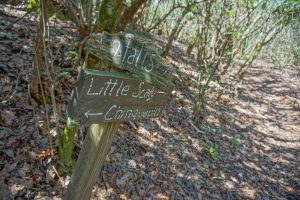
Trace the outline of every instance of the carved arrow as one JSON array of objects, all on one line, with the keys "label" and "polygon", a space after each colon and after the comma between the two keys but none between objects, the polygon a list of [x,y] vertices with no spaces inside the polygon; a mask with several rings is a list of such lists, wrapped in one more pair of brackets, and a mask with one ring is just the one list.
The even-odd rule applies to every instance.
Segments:
[{"label": "carved arrow", "polygon": [[91,113],[89,109],[86,113],[85,111],[85,114],[86,118],[89,118],[89,116],[95,116],[104,114],[102,113]]},{"label": "carved arrow", "polygon": [[163,91],[159,91],[156,93],[166,95],[167,93]]}]

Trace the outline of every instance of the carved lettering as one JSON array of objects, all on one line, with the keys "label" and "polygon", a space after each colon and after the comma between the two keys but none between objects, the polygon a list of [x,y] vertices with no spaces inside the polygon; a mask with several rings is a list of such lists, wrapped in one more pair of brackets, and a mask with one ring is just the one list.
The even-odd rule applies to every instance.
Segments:
[{"label": "carved lettering", "polygon": [[127,96],[128,93],[127,92],[129,91],[130,87],[127,85],[125,85],[121,92],[121,95],[126,96]]},{"label": "carved lettering", "polygon": [[134,54],[130,55],[127,59],[127,63],[132,64],[134,63],[136,55],[137,55],[137,50],[133,48],[134,52]]},{"label": "carved lettering", "polygon": [[168,96],[166,93],[159,90],[155,87],[130,75],[125,75],[118,73],[102,72],[98,74],[96,70],[82,69],[78,82],[72,93],[72,98],[68,105],[67,113],[69,117],[78,116],[82,123],[112,122],[113,121],[127,121],[160,116],[164,106],[166,104]]},{"label": "carved lettering", "polygon": [[111,106],[107,113],[106,113],[104,117],[106,119],[104,120],[109,120],[114,119],[112,117],[108,118],[109,113],[113,110],[112,109],[117,107],[118,106],[115,105]]},{"label": "carved lettering", "polygon": [[118,40],[113,40],[113,44],[112,48],[113,56],[116,56],[121,57],[122,56],[121,53],[122,55],[121,46],[121,42]]},{"label": "carved lettering", "polygon": [[152,71],[154,66],[153,62],[153,58],[151,54],[150,56],[150,63],[147,65],[145,65],[144,70],[149,73],[150,72]]}]

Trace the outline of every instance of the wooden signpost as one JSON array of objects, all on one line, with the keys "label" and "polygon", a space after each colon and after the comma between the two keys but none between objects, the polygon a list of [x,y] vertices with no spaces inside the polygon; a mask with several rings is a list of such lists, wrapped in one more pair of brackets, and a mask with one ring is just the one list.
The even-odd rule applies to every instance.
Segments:
[{"label": "wooden signpost", "polygon": [[71,100],[68,106],[67,112],[70,117],[79,116],[80,123],[85,123],[112,122],[136,120],[160,116],[169,97],[169,89],[166,91],[159,90],[154,86],[131,76],[121,73],[102,72],[97,70],[85,69],[81,69],[76,85],[71,96]]},{"label": "wooden signpost", "polygon": [[150,39],[126,33],[122,33],[114,35],[106,33],[100,34],[93,34],[87,42],[86,47],[87,52],[92,54],[101,59],[107,61],[115,67],[124,70],[124,73],[116,72],[106,72],[85,68],[80,70],[76,85],[72,92],[67,111],[69,117],[78,119],[80,124],[91,124],[88,131],[73,174],[64,199],[70,200],[89,199],[94,185],[99,174],[102,166],[120,122],[159,117],[161,115],[169,97],[171,89],[170,85],[171,75],[170,67],[166,61],[157,54],[156,48]]}]

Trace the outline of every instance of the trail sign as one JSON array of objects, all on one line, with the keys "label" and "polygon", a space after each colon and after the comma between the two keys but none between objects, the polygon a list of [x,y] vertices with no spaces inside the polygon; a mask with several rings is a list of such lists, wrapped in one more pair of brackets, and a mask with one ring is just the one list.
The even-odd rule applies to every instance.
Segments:
[{"label": "trail sign", "polygon": [[127,32],[116,34],[110,34],[106,32],[101,33],[93,34],[92,33],[85,46],[87,52],[107,61],[109,61],[116,67],[120,69],[124,69],[129,71],[135,74],[147,82],[154,85],[159,88],[163,90],[167,90],[169,82],[171,76],[170,65],[165,59],[158,55],[157,50],[152,40],[145,37],[140,37]]},{"label": "trail sign", "polygon": [[[119,125],[118,121],[126,121],[157,117],[161,115],[170,94],[170,81],[172,76],[168,62],[159,56],[153,43],[149,38],[127,33],[114,34],[104,33],[92,34],[86,43],[85,50],[89,53],[107,62],[101,62],[107,68],[107,63],[122,70],[123,73],[106,72],[84,68],[80,71],[76,85],[72,92],[71,98],[68,104],[67,113],[69,117],[79,119],[82,123],[91,124],[88,131],[73,174],[64,199],[69,200],[89,199],[93,187],[99,174],[104,161]],[[126,72],[130,71],[130,75]]]},{"label": "trail sign", "polygon": [[158,117],[161,115],[170,93],[170,88],[166,91],[158,89],[156,87],[134,77],[123,73],[119,73],[103,72],[85,68],[80,71],[76,85],[71,96],[71,100],[68,104],[67,114],[71,117],[78,116],[82,123],[89,123],[127,121],[149,118]]}]

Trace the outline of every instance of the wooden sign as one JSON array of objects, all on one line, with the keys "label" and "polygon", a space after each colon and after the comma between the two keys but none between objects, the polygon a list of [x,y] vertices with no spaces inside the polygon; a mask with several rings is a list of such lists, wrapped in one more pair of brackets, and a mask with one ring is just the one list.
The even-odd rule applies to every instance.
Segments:
[{"label": "wooden sign", "polygon": [[170,94],[170,87],[166,91],[158,89],[156,87],[130,75],[127,75],[123,73],[102,72],[97,70],[87,69],[85,68],[80,70],[76,86],[73,90],[70,101],[68,105],[67,113],[69,117],[79,116],[80,121],[87,124],[103,122],[129,121],[134,120],[159,117],[161,115]]},{"label": "wooden sign", "polygon": [[77,83],[72,93],[70,101],[68,104],[67,113],[69,117],[79,119],[81,123],[91,124],[88,131],[73,174],[64,199],[69,200],[90,199],[90,195],[98,176],[119,125],[118,121],[128,121],[156,117],[161,115],[170,94],[170,82],[172,75],[168,63],[156,53],[156,48],[151,39],[137,34],[123,33],[114,35],[107,33],[102,33],[98,34],[92,34],[85,46],[86,51],[105,61],[103,65],[110,64],[122,70],[123,73],[102,72],[97,70],[87,69],[81,69],[78,78]]},{"label": "wooden sign", "polygon": [[103,33],[93,34],[92,33],[85,46],[86,51],[102,59],[109,61],[116,67],[120,69],[124,69],[138,75],[140,79],[144,80],[149,83],[154,85],[159,88],[166,91],[168,87],[168,85],[171,75],[170,66],[168,62],[163,58],[158,55],[156,46],[153,43],[149,38],[137,36],[130,33],[110,34],[105,32]]}]

